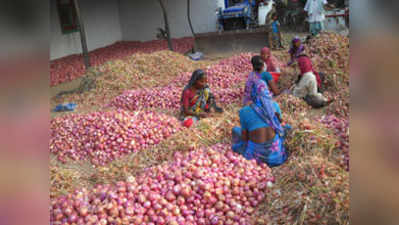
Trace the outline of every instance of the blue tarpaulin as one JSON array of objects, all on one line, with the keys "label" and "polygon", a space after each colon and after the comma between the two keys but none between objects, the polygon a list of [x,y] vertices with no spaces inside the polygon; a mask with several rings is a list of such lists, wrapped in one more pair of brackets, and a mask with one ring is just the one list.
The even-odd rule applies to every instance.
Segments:
[{"label": "blue tarpaulin", "polygon": [[77,104],[73,103],[69,103],[65,104],[60,104],[55,107],[53,111],[56,112],[74,111],[75,107],[76,109]]}]

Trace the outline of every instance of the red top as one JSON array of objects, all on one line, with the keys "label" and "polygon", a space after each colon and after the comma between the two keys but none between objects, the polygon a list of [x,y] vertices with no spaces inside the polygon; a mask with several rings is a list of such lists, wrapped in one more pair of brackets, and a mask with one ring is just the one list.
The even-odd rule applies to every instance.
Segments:
[{"label": "red top", "polygon": [[[192,99],[195,97],[195,93],[189,88],[187,89],[183,92],[183,107],[192,107],[195,103],[195,99]],[[191,99],[191,103],[190,101]]]},{"label": "red top", "polygon": [[318,73],[313,69],[312,63],[309,57],[305,56],[301,56],[297,59],[299,67],[302,75],[308,72],[313,72],[315,74],[317,81],[318,87],[322,86],[321,85],[321,80]]},{"label": "red top", "polygon": [[[187,108],[193,107],[196,103],[198,99],[198,96],[195,95],[197,94],[190,89],[186,89],[183,93],[183,107],[189,107]],[[209,107],[209,105],[207,103],[205,106],[205,109],[208,109]]]}]

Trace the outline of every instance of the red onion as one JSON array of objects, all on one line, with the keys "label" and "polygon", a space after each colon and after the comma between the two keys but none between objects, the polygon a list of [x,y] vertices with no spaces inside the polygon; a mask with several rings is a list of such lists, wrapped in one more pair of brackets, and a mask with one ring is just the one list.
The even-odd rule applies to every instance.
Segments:
[{"label": "red onion", "polygon": [[[98,164],[102,165],[115,159],[132,152],[135,152],[148,147],[147,141],[153,143],[153,139],[160,141],[168,137],[182,128],[179,121],[173,117],[151,112],[134,113],[120,110],[103,113],[101,112],[92,113],[87,115],[70,115],[56,118],[51,121],[51,128],[50,149],[51,153],[61,156],[61,162],[67,162],[63,160],[65,156],[73,160],[77,158],[81,159],[85,159],[89,158],[93,164]],[[106,131],[101,137],[92,132],[85,132],[88,130],[95,130],[97,126],[103,127]],[[157,139],[154,138],[164,130],[170,130],[167,136],[162,135]],[[111,142],[115,137],[122,136],[122,143]],[[127,134],[122,132],[122,130],[134,129],[135,133]],[[105,150],[98,145],[99,142],[108,147]],[[126,192],[126,187],[120,187],[119,192]],[[127,148],[121,151],[121,145],[130,146]],[[147,128],[140,128],[144,120]],[[131,121],[128,123],[119,123],[119,121]],[[156,129],[159,126],[163,126],[161,130]],[[72,127],[74,131],[70,131]]]},{"label": "red onion", "polygon": [[[88,223],[94,221],[102,225],[105,219],[110,223],[120,223],[128,221],[134,224],[176,224],[232,224],[241,217],[248,219],[259,203],[258,196],[264,197],[266,189],[259,189],[256,180],[270,180],[272,177],[270,168],[246,160],[242,157],[237,157],[236,165],[232,166],[226,155],[231,151],[229,145],[219,144],[211,147],[212,150],[206,148],[202,148],[183,154],[176,154],[175,159],[185,163],[177,164],[172,162],[147,169],[140,175],[126,182],[119,182],[114,185],[99,185],[91,190],[83,189],[76,192],[80,194],[62,196],[51,202],[51,222],[61,222],[66,219],[70,221],[73,214],[78,217],[72,219],[78,221],[83,218]],[[206,162],[214,158],[219,158],[218,167],[211,168]],[[247,174],[246,170],[251,170],[251,174],[257,174],[258,177],[252,176],[247,183],[243,181]],[[190,178],[186,176],[188,169],[204,176],[194,176]],[[78,214],[70,210],[73,205],[78,205]],[[176,177],[183,176],[182,182],[176,182]],[[63,217],[68,213],[72,213],[69,218]],[[198,163],[196,159],[201,159],[203,163]],[[266,172],[256,173],[257,169]],[[102,195],[108,196],[100,201]],[[236,194],[231,190],[237,190]]]}]

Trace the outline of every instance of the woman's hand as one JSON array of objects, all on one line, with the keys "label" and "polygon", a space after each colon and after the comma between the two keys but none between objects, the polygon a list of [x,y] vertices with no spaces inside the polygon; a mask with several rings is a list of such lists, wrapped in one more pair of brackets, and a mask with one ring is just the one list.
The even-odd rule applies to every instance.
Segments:
[{"label": "woman's hand", "polygon": [[250,102],[249,100],[245,106],[249,106],[253,104],[253,103],[250,99]]},{"label": "woman's hand", "polygon": [[271,81],[268,81],[268,84],[272,92],[275,96],[277,96],[281,93],[280,92],[277,86],[273,80],[269,80]]},{"label": "woman's hand", "polygon": [[209,114],[205,112],[201,112],[197,115],[201,118],[205,118],[208,117]]}]

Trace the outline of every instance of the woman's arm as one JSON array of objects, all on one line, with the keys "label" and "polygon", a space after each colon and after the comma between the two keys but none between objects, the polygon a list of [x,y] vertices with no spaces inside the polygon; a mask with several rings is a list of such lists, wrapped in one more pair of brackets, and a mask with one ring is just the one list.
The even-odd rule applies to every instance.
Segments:
[{"label": "woman's arm", "polygon": [[185,106],[183,107],[185,116],[195,116],[200,118],[204,118],[208,116],[208,114],[204,112],[196,113],[190,109],[189,110],[188,106]]},{"label": "woman's arm", "polygon": [[291,59],[288,63],[287,65],[289,66],[293,64],[294,62],[294,53],[291,53],[290,51],[290,55]]},{"label": "woman's arm", "polygon": [[198,116],[195,112],[190,109],[189,109],[188,105],[183,105],[184,115],[187,116]]},{"label": "woman's arm", "polygon": [[280,94],[280,90],[279,89],[273,80],[269,80],[268,83],[269,86],[274,95],[277,96]]}]

